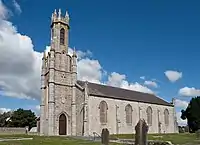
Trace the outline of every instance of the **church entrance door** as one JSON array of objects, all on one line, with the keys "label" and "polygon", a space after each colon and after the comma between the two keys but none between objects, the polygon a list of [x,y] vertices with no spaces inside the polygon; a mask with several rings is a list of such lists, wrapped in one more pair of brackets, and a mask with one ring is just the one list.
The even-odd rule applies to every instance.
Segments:
[{"label": "church entrance door", "polygon": [[67,131],[66,127],[67,129],[66,116],[63,114],[61,114],[59,118],[59,135],[66,135],[66,129]]}]

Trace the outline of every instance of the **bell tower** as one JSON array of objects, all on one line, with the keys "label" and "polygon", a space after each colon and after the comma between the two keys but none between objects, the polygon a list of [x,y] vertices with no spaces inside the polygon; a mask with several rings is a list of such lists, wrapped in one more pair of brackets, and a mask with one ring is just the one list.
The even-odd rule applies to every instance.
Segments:
[{"label": "bell tower", "polygon": [[60,8],[57,13],[56,9],[52,14],[51,21],[51,46],[50,51],[47,56],[44,55],[43,59],[42,76],[41,81],[42,79],[42,86],[41,113],[40,117],[41,123],[40,128],[42,128],[40,132],[41,135],[50,135],[48,136],[55,135],[76,135],[76,90],[75,86],[77,79],[77,58],[75,50],[72,56],[68,55],[69,35],[69,16],[67,11],[63,17]]},{"label": "bell tower", "polygon": [[64,17],[61,15],[61,10],[60,8],[57,14],[56,9],[52,15],[51,22],[51,40],[55,45],[56,51],[61,51],[61,52],[65,51],[68,52],[68,42],[69,34],[68,36],[69,32],[69,16],[67,10]]}]

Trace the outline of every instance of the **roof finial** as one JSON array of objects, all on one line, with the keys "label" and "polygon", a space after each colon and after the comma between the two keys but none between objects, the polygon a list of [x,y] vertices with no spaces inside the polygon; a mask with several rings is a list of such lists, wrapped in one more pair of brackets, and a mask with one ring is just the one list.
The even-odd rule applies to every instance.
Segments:
[{"label": "roof finial", "polygon": [[59,9],[58,16],[58,18],[61,18],[61,9]]}]

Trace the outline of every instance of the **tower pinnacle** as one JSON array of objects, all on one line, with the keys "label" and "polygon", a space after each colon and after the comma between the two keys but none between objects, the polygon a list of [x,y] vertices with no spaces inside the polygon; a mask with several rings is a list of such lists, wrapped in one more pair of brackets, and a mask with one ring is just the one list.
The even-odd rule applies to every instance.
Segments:
[{"label": "tower pinnacle", "polygon": [[69,18],[69,15],[67,11],[66,10],[65,18]]},{"label": "tower pinnacle", "polygon": [[77,57],[75,47],[74,47],[73,51],[73,55],[71,56],[76,57]]},{"label": "tower pinnacle", "polygon": [[57,13],[55,8],[54,12],[54,16],[57,16]]},{"label": "tower pinnacle", "polygon": [[54,23],[60,23],[60,22],[64,24],[68,25],[69,28],[69,15],[67,11],[66,10],[65,16],[62,16],[62,13],[60,8],[59,7],[58,11],[55,9],[53,14],[52,15],[51,21],[52,19],[51,24],[52,25]]},{"label": "tower pinnacle", "polygon": [[46,59],[46,51],[44,51],[43,54],[43,58],[41,59]]},{"label": "tower pinnacle", "polygon": [[60,20],[61,16],[61,9],[59,9],[58,13],[58,17]]},{"label": "tower pinnacle", "polygon": [[[45,69],[46,65],[46,52],[44,50],[42,60],[42,69]],[[41,72],[44,74],[44,71]]]}]

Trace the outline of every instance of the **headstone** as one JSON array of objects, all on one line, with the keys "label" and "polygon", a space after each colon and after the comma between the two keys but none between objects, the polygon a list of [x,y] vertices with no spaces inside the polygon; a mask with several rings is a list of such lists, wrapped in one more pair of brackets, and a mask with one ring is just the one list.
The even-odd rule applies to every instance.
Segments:
[{"label": "headstone", "polygon": [[200,130],[199,128],[196,132],[196,136],[199,140],[200,136]]},{"label": "headstone", "polygon": [[29,127],[27,125],[25,128],[25,133],[28,134],[28,131]]},{"label": "headstone", "polygon": [[101,137],[101,143],[104,145],[108,145],[109,141],[109,132],[107,128],[103,128],[102,130]]},{"label": "headstone", "polygon": [[147,138],[148,126],[145,121],[144,119],[140,119],[136,126],[135,127],[136,134],[135,135],[135,145],[147,145]]}]

